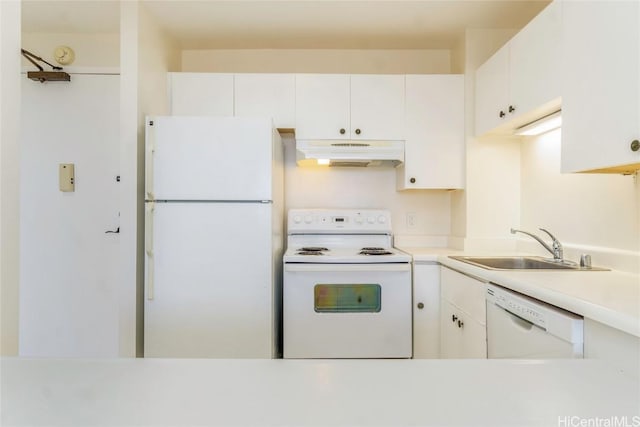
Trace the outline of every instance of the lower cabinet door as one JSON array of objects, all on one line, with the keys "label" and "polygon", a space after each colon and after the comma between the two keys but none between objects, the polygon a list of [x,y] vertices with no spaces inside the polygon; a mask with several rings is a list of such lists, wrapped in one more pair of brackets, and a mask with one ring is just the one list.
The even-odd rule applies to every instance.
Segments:
[{"label": "lower cabinet door", "polygon": [[446,300],[442,300],[441,309],[440,357],[444,359],[451,358],[478,358],[483,359],[487,358],[486,326]]},{"label": "lower cabinet door", "polygon": [[481,323],[467,315],[463,312],[461,316],[460,324],[455,326],[459,328],[461,346],[460,350],[461,354],[460,358],[474,358],[487,359],[486,325]]}]

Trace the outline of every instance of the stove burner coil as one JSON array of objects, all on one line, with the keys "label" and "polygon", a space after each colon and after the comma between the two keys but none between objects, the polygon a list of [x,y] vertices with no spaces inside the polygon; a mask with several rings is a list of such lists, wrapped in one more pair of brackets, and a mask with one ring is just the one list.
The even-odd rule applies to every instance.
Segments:
[{"label": "stove burner coil", "polygon": [[381,251],[386,250],[382,247],[365,247],[361,248],[361,251]]},{"label": "stove burner coil", "polygon": [[358,253],[361,255],[371,255],[375,256],[384,255],[390,255],[393,253],[389,251],[384,249],[372,249],[364,248]]},{"label": "stove burner coil", "polygon": [[308,252],[312,252],[329,251],[329,249],[325,247],[303,247],[297,250],[299,251]]},{"label": "stove burner coil", "polygon": [[297,255],[314,256],[323,255],[325,254],[320,251],[311,250],[300,250],[296,252],[296,256]]}]

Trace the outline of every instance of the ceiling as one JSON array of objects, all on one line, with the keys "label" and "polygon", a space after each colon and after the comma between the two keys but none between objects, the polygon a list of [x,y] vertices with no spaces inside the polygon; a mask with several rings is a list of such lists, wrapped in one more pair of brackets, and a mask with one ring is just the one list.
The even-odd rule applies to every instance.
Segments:
[{"label": "ceiling", "polygon": [[[466,28],[521,28],[548,4],[550,0],[402,0],[388,1],[316,0],[262,1],[228,0],[140,0],[147,9],[183,49],[412,49],[453,48],[462,37]],[[39,0],[23,0],[23,31],[28,32],[67,32],[74,33],[119,31],[119,2],[112,0],[77,0],[73,1]]]}]

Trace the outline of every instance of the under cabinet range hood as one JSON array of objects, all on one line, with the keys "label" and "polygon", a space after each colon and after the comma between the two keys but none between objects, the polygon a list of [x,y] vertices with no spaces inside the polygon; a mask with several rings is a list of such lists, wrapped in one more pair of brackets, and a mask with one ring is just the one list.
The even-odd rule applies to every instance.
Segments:
[{"label": "under cabinet range hood", "polygon": [[404,162],[404,141],[395,140],[296,140],[296,161],[299,166],[321,166],[344,167],[396,167]]}]

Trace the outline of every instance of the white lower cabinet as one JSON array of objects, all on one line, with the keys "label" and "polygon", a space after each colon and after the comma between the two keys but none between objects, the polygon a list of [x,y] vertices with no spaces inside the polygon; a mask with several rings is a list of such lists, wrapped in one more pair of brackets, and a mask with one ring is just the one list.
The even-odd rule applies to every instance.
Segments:
[{"label": "white lower cabinet", "polygon": [[443,266],[440,271],[441,298],[440,313],[440,358],[487,358],[486,323],[486,305],[485,298],[487,283],[478,279],[471,277]]},{"label": "white lower cabinet", "polygon": [[413,358],[419,359],[430,358],[439,358],[440,354],[440,267],[438,263],[434,262],[426,262],[414,261],[413,270]]},{"label": "white lower cabinet", "polygon": [[625,374],[635,378],[640,378],[640,338],[624,332],[620,330],[612,328],[594,320],[586,318],[584,320],[584,358],[603,360]]}]

